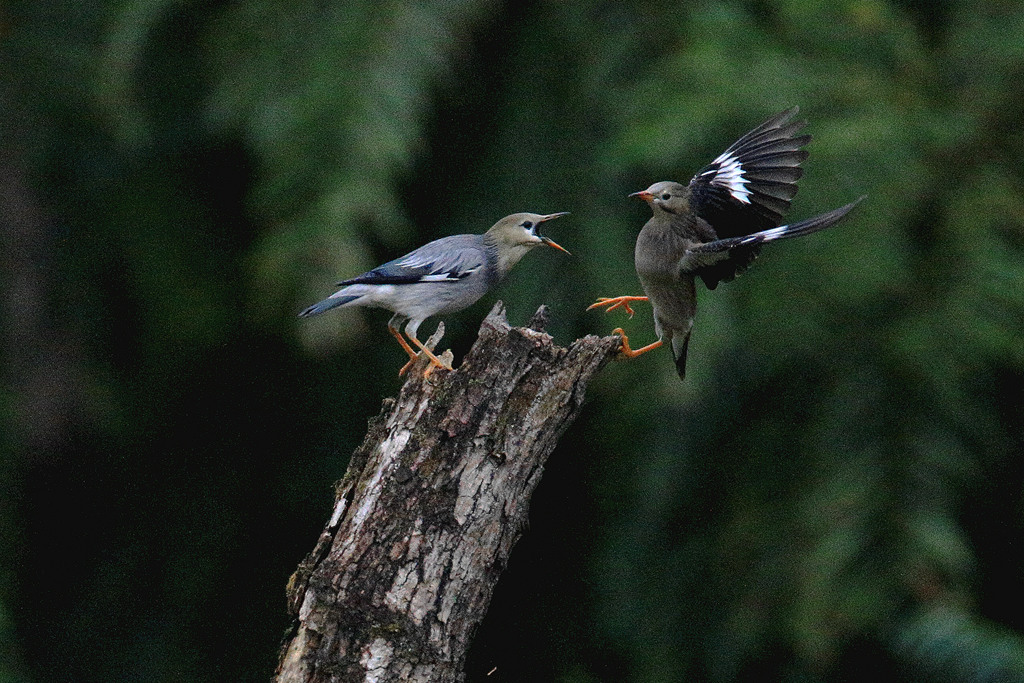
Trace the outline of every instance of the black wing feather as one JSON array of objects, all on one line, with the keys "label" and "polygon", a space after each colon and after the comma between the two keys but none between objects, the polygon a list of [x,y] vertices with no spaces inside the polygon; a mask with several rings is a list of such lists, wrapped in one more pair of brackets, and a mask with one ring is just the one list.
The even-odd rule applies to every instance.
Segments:
[{"label": "black wing feather", "polygon": [[777,227],[749,235],[722,239],[698,245],[687,251],[691,253],[716,253],[728,251],[732,254],[739,248],[745,248],[754,247],[772,241],[807,235],[827,228],[839,222],[858,204],[866,197],[862,196],[853,202],[841,207],[808,219],[787,225]]},{"label": "black wing feather", "polygon": [[811,135],[796,135],[807,123],[803,121],[789,122],[798,111],[796,106],[774,116],[741,137],[713,162],[700,171],[689,183],[690,205],[696,214],[708,222],[720,238],[753,234],[779,225],[797,191],[796,183],[803,173],[800,165],[809,155],[801,148],[810,142]]}]

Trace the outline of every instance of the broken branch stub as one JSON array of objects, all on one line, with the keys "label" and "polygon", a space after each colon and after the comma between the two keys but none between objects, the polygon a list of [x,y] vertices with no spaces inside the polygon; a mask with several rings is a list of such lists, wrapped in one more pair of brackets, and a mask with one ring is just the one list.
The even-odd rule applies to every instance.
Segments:
[{"label": "broken branch stub", "polygon": [[324,681],[431,682],[462,681],[467,647],[490,602],[493,589],[527,520],[528,503],[557,440],[579,413],[587,383],[619,348],[619,337],[584,337],[563,349],[541,330],[547,317],[543,309],[530,321],[534,328],[510,328],[500,301],[482,323],[478,339],[456,371],[436,370],[425,378],[418,362],[396,399],[386,399],[379,415],[371,421],[366,439],[353,455],[347,473],[337,486],[333,512],[314,549],[289,581],[288,598],[294,624],[283,645],[277,675],[279,683]]}]

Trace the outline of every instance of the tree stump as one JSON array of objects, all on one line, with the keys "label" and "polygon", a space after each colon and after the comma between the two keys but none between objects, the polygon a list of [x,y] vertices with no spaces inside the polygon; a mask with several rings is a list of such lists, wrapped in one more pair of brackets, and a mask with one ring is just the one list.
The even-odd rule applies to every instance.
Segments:
[{"label": "tree stump", "polygon": [[588,382],[619,348],[620,338],[587,336],[562,349],[543,331],[547,310],[542,306],[527,328],[510,328],[500,301],[483,322],[477,341],[456,371],[436,370],[425,377],[419,360],[396,399],[385,399],[380,414],[371,420],[365,441],[353,454],[347,473],[337,485],[333,512],[313,551],[302,562],[288,584],[289,609],[295,621],[283,644],[277,675],[277,682],[364,681],[461,682],[470,639],[487,611],[494,587],[527,521],[529,501],[556,442],[580,411]]}]

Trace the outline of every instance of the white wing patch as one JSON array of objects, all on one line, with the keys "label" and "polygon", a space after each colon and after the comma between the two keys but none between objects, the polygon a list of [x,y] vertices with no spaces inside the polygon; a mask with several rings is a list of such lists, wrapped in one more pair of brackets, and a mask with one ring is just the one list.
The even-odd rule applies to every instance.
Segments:
[{"label": "white wing patch", "polygon": [[764,241],[770,241],[784,236],[789,229],[789,225],[784,225],[778,227],[766,230],[756,234],[761,236]]},{"label": "white wing patch", "polygon": [[772,241],[780,238],[785,237],[790,228],[789,224],[758,232],[739,239],[731,246],[739,246],[751,243],[759,243]]},{"label": "white wing patch", "polygon": [[747,189],[748,180],[744,176],[744,170],[739,160],[729,152],[725,152],[712,162],[720,167],[715,171],[706,173],[713,173],[713,177],[709,183],[725,188],[733,198],[742,203],[749,204],[751,192]]},{"label": "white wing patch", "polygon": [[[749,244],[759,244],[781,238],[786,237],[791,230],[791,226],[784,225],[778,227],[739,237],[722,239],[697,245],[686,250],[686,254],[715,254],[733,249],[737,247]],[[698,267],[709,265],[713,262],[697,262]],[[685,256],[681,263],[685,271],[685,266],[689,264]]]}]

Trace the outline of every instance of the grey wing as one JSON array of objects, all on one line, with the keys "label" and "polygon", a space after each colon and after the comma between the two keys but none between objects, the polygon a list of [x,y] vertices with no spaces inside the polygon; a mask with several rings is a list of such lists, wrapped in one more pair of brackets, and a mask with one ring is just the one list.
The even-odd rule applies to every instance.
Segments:
[{"label": "grey wing", "polygon": [[486,264],[486,254],[479,235],[457,235],[433,241],[397,259],[391,261],[349,280],[342,281],[337,285],[366,284],[410,284],[424,282],[458,282],[480,270]]}]

